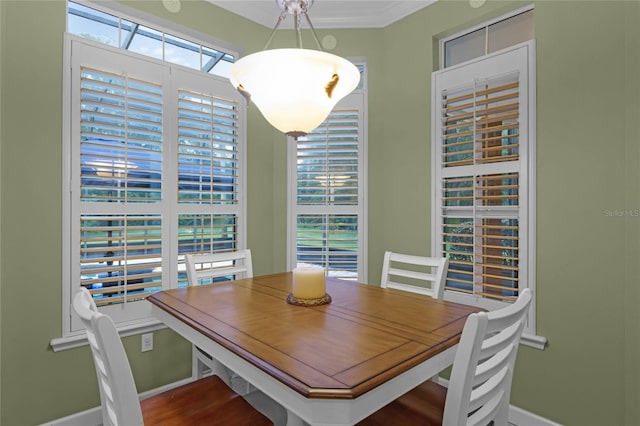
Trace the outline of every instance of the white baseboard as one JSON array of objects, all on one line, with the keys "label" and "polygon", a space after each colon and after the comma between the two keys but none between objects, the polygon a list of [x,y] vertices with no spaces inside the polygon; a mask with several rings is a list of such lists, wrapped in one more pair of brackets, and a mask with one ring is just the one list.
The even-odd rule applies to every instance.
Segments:
[{"label": "white baseboard", "polygon": [[70,415],[50,422],[44,423],[40,426],[95,426],[102,425],[101,407],[96,407],[91,409]]},{"label": "white baseboard", "polygon": [[[102,419],[101,406],[96,407],[42,424],[41,426],[97,426],[102,425]],[[159,387],[139,394],[141,400],[176,387],[186,384],[192,381],[191,377],[180,381]]]},{"label": "white baseboard", "polygon": [[509,423],[513,424],[517,426],[560,426],[560,424],[515,406],[511,405],[509,412]]}]

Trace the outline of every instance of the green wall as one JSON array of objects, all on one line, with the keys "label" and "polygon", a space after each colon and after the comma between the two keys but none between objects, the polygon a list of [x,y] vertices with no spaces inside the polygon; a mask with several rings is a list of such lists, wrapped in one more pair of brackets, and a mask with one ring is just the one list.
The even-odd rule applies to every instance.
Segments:
[{"label": "green wall", "polygon": [[[513,404],[565,425],[640,425],[640,292],[637,287],[640,219],[632,214],[616,216],[606,212],[640,210],[638,128],[640,113],[640,3],[621,1],[541,1],[535,3],[537,56],[537,311],[539,333],[550,340],[545,351],[521,347],[512,396]],[[59,0],[44,1],[0,1],[0,360],[0,423],[6,426],[38,424],[99,405],[93,364],[86,347],[53,353],[48,342],[61,334],[62,51],[66,4]],[[430,73],[437,68],[437,38],[524,5],[512,2],[491,2],[472,10],[465,1],[441,1],[384,29],[344,30],[318,30],[319,36],[331,33],[339,39],[335,54],[367,58],[369,67],[369,212],[369,281],[377,284],[384,250],[428,253],[430,249]],[[248,243],[254,254],[254,268],[257,275],[286,269],[286,145],[283,136],[271,128],[251,104],[248,131]],[[123,2],[130,6],[238,45],[248,53],[261,49],[271,31],[201,1],[184,1],[178,15],[165,11],[159,0]],[[139,335],[124,339],[140,392],[190,375],[190,345],[167,329],[155,333],[155,350],[141,354]],[[287,31],[274,39],[274,47],[291,42]]]}]

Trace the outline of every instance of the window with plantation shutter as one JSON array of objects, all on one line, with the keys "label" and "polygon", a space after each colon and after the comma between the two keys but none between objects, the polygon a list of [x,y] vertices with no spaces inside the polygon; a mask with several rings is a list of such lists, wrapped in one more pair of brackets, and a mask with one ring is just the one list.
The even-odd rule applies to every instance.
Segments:
[{"label": "window with plantation shutter", "polygon": [[[527,42],[461,65],[433,73],[433,189],[434,209],[433,216],[434,254],[449,257],[449,268],[445,289],[445,298],[490,309],[496,309],[514,300],[523,289],[534,287],[534,156],[534,109],[533,42]],[[534,310],[532,308],[527,330],[529,334],[535,334]]]},{"label": "window with plantation shutter", "polygon": [[[70,38],[66,41],[71,54],[69,88],[71,93],[69,105],[70,122],[67,151],[69,155],[67,206],[68,267],[64,269],[68,301],[78,287],[89,289],[101,311],[110,315],[118,325],[127,324],[149,316],[149,309],[144,300],[151,293],[168,286],[171,280],[166,269],[168,227],[171,222],[167,200],[170,140],[168,99],[171,91],[168,69],[164,65],[131,57],[107,48],[97,48],[90,42]],[[65,316],[65,333],[73,333],[81,328],[79,320],[70,313]]]},{"label": "window with plantation shutter", "polygon": [[300,137],[297,141],[289,140],[289,179],[290,209],[289,232],[289,262],[291,268],[306,265],[318,265],[326,269],[328,276],[357,280],[364,280],[365,249],[364,238],[366,234],[364,187],[366,138],[364,128],[364,93],[356,92],[342,100],[321,125],[306,136]]},{"label": "window with plantation shutter", "polygon": [[[100,310],[111,316],[120,328],[131,329],[152,322],[149,305],[144,299],[155,291],[185,285],[184,254],[232,251],[244,248],[244,121],[241,97],[224,78],[143,57],[72,36],[66,36],[67,49],[71,52],[67,77],[70,94],[66,176],[65,207],[68,260],[64,269],[67,301],[80,286],[89,289]],[[82,328],[66,303],[65,334],[72,335]]]},{"label": "window with plantation shutter", "polygon": [[190,253],[211,253],[237,250],[242,244],[239,239],[241,204],[239,195],[241,180],[239,175],[242,158],[239,147],[240,141],[240,123],[238,102],[210,94],[188,90],[180,90],[178,94],[178,187],[177,196],[179,205],[178,228],[178,253],[180,260],[179,285],[187,285],[187,280],[184,266],[184,255]]},{"label": "window with plantation shutter", "polygon": [[[163,135],[163,89],[160,84],[122,74],[116,74],[80,65],[80,261],[81,285],[91,289],[97,305],[101,306],[137,300],[162,287],[161,260],[162,256],[160,203],[161,199]],[[130,204],[144,205],[137,214],[133,211],[126,212],[124,206]]]}]

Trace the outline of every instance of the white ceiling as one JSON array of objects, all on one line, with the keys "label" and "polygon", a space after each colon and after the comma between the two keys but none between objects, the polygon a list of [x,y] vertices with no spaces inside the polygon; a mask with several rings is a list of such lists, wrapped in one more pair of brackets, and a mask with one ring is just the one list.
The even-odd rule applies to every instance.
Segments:
[{"label": "white ceiling", "polygon": [[[432,4],[438,0],[419,0],[397,1],[375,0],[316,0],[309,10],[309,16],[314,28],[379,28],[384,27],[417,11]],[[207,0],[210,2],[229,11],[247,18],[269,28],[273,28],[281,12],[275,0]],[[292,28],[293,20],[289,15],[281,24],[279,28]],[[302,27],[307,28],[308,24],[303,22]]]}]

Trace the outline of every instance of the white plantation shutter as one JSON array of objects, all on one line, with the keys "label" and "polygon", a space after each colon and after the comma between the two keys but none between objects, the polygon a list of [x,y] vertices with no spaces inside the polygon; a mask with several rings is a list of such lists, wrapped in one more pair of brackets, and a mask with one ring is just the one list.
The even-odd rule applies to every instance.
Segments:
[{"label": "white plantation shutter", "polygon": [[[237,107],[242,98],[225,79],[147,59],[71,37],[68,42],[71,49],[69,167],[70,182],[68,218],[70,262],[68,270],[69,297],[81,286],[89,289],[101,311],[111,316],[118,325],[130,325],[150,318],[150,308],[144,299],[153,292],[186,283],[183,262],[184,253],[228,251],[244,248],[243,180],[244,154],[244,109]],[[68,334],[81,329],[78,320],[70,313]]]},{"label": "white plantation shutter", "polygon": [[151,203],[160,201],[162,170],[162,125],[163,107],[162,102],[163,88],[156,83],[81,66],[81,148],[81,201],[130,202],[138,202]]},{"label": "white plantation shutter", "polygon": [[[445,289],[447,299],[494,309],[514,300],[524,288],[533,287],[533,171],[531,164],[533,153],[533,82],[530,54],[534,44],[526,43],[468,63],[433,73],[434,113],[433,127],[434,215],[433,226],[434,254],[449,257],[449,269]],[[530,321],[530,332],[534,321]]]},{"label": "white plantation shutter", "polygon": [[[513,174],[468,176],[461,178],[445,178],[443,184],[442,253],[450,259],[449,272],[445,289],[457,291],[498,300],[511,300],[517,296],[519,287],[520,258],[519,253],[519,206],[506,204],[517,201],[510,197],[517,197],[518,174]],[[483,195],[493,193],[498,195]]]},{"label": "white plantation shutter", "polygon": [[[81,66],[80,83],[80,196],[82,213],[80,217],[80,259],[81,285],[90,288],[99,306],[144,298],[151,291],[161,288],[161,219],[158,214],[140,215],[123,213],[122,203],[158,203],[161,198],[162,152],[162,87],[155,83]],[[111,214],[93,214],[92,209]]]},{"label": "white plantation shutter", "polygon": [[151,293],[162,288],[161,259],[162,255],[161,234],[161,215],[94,215],[86,214],[81,217],[81,285],[90,289],[98,306],[116,304],[143,299]]},{"label": "white plantation shutter", "polygon": [[[219,79],[213,87],[211,77],[193,72],[174,73],[174,80],[179,86],[177,97],[178,133],[177,164],[178,172],[177,205],[177,252],[179,265],[178,286],[187,285],[187,279],[184,267],[184,255],[191,253],[214,253],[245,249],[244,216],[244,205],[242,196],[244,155],[242,151],[244,120],[240,112],[247,109],[240,102],[238,92],[224,79]],[[201,89],[215,87],[215,91]]]},{"label": "white plantation shutter", "polygon": [[[108,51],[100,52],[83,43],[73,44],[72,65],[76,79],[72,81],[73,100],[71,145],[72,163],[71,191],[78,196],[72,199],[71,233],[73,289],[83,286],[90,290],[97,304],[117,322],[127,322],[133,316],[146,315],[149,309],[139,302],[161,288],[167,279],[163,272],[162,264],[165,253],[163,242],[163,228],[167,222],[163,212],[166,207],[163,200],[164,171],[166,151],[166,99],[168,76],[164,67],[133,59],[128,67],[121,67],[121,56]],[[127,313],[121,308],[128,305]],[[75,323],[72,330],[80,325]]]},{"label": "white plantation shutter", "polygon": [[178,163],[179,175],[178,199],[180,203],[213,204],[237,204],[238,190],[238,104],[206,94],[180,90],[178,95],[179,139]]},{"label": "white plantation shutter", "polygon": [[224,215],[222,214],[197,214],[183,214],[179,215],[179,238],[178,242],[179,248],[179,253],[183,254],[192,253],[213,253],[225,251],[236,251],[239,244],[238,231],[238,216],[233,214]]},{"label": "white plantation shutter", "polygon": [[465,86],[442,91],[443,147],[443,166],[447,167],[518,160],[519,94],[518,72],[504,76],[474,81]]},{"label": "white plantation shutter", "polygon": [[304,137],[300,137],[297,142],[290,141],[292,148],[289,154],[293,182],[290,186],[292,212],[290,250],[293,256],[291,262],[293,267],[311,264],[325,267],[328,275],[349,279],[362,279],[363,270],[364,196],[363,178],[365,173],[364,160],[365,137],[364,132],[364,97],[361,92],[349,96],[338,105],[321,125]]},{"label": "white plantation shutter", "polygon": [[359,151],[359,110],[335,109],[322,124],[308,135],[300,138],[297,143],[297,201],[299,205],[358,205]]}]

